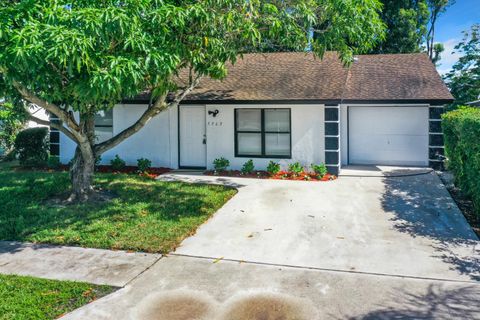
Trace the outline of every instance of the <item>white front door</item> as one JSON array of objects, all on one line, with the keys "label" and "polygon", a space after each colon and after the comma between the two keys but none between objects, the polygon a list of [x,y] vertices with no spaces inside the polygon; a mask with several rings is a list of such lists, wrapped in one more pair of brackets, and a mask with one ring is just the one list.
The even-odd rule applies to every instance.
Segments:
[{"label": "white front door", "polygon": [[205,106],[181,106],[179,114],[179,128],[180,150],[180,167],[197,167],[202,168],[206,167],[206,125]]},{"label": "white front door", "polygon": [[374,107],[349,107],[348,111],[349,145],[349,164],[364,164],[403,165],[428,166],[428,124],[429,114],[428,107],[399,107],[378,106]]}]

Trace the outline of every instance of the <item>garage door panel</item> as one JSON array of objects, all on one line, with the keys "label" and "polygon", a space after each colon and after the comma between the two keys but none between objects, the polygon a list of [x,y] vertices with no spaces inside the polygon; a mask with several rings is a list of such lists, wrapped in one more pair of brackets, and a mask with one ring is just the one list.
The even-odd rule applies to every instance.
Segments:
[{"label": "garage door panel", "polygon": [[400,165],[428,165],[428,108],[420,107],[349,107],[349,162],[352,164],[377,164]]}]

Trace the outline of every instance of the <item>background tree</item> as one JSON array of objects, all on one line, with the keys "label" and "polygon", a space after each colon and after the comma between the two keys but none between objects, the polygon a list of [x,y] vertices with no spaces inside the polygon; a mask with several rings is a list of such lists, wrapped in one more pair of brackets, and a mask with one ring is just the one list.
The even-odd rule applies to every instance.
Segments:
[{"label": "background tree", "polygon": [[2,156],[2,151],[5,156],[13,155],[12,152],[13,152],[15,139],[17,135],[21,130],[25,128],[26,122],[26,114],[23,112],[24,108],[19,109],[15,109],[14,105],[10,102],[2,100],[0,104],[0,156]]},{"label": "background tree", "polygon": [[436,64],[440,59],[440,55],[444,50],[443,45],[435,43],[435,28],[438,21],[439,16],[445,12],[449,6],[454,4],[455,0],[427,0],[428,8],[429,10],[428,29],[425,41],[426,41],[427,53],[432,61]]},{"label": "background tree", "polygon": [[[267,1],[255,0],[184,0],[79,0],[74,2],[61,0],[12,0],[0,2],[0,95],[9,99],[19,99],[42,108],[59,118],[62,124],[45,122],[30,115],[31,120],[57,128],[76,143],[77,147],[70,171],[72,186],[71,200],[86,200],[91,196],[95,158],[137,132],[156,115],[165,110],[176,106],[197,86],[203,76],[221,79],[227,74],[226,63],[235,61],[246,48],[258,46],[264,39],[271,39],[282,45],[300,51],[310,45],[316,54],[321,55],[328,49],[336,48],[345,62],[350,61],[354,52],[360,48],[368,51],[380,37],[383,30],[378,14],[379,4],[377,0],[298,0],[294,1],[276,0]],[[95,138],[94,121],[96,112],[110,108],[124,99],[133,97],[147,90],[152,92],[149,105],[135,123],[105,142],[97,143]],[[309,31],[320,22],[322,27],[317,30],[321,34],[311,43]]]},{"label": "background tree", "polygon": [[381,18],[387,27],[386,35],[384,41],[380,42],[370,53],[409,53],[422,51],[422,43],[424,42],[427,32],[427,24],[429,13],[426,0],[382,0],[383,7],[381,15]]},{"label": "background tree", "polygon": [[455,46],[455,50],[462,54],[458,61],[454,64],[450,72],[449,72],[443,77],[452,94],[455,98],[454,106],[463,105],[468,102],[473,101],[478,99],[480,95],[480,24],[474,24],[469,31],[463,31],[464,36],[463,40]]}]

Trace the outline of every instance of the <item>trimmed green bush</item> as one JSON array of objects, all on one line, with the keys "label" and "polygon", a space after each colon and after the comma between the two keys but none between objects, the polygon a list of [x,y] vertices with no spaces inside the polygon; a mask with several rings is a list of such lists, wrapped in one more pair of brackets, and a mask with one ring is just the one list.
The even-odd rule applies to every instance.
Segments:
[{"label": "trimmed green bush", "polygon": [[448,159],[447,164],[448,169],[452,171],[455,176],[455,184],[462,189],[462,191],[472,198],[477,214],[480,215],[480,113],[480,109],[471,107],[462,107],[444,114],[442,123],[444,135],[446,155]]},{"label": "trimmed green bush", "polygon": [[230,165],[230,161],[227,159],[223,157],[222,157],[214,160],[213,163],[215,171],[225,171]]},{"label": "trimmed green bush", "polygon": [[304,170],[304,168],[299,162],[295,162],[288,165],[288,171],[295,176],[297,176],[301,174]]},{"label": "trimmed green bush", "polygon": [[152,163],[149,159],[143,158],[141,158],[137,160],[137,165],[139,172],[147,172],[147,170],[151,168]]},{"label": "trimmed green bush", "polygon": [[112,169],[116,171],[119,171],[125,168],[126,164],[126,162],[122,159],[120,158],[118,154],[117,154],[114,159],[113,159],[110,161]]},{"label": "trimmed green bush", "polygon": [[251,174],[255,169],[254,164],[252,159],[251,159],[247,161],[243,164],[241,171],[244,174]]},{"label": "trimmed green bush", "polygon": [[48,156],[48,135],[49,129],[45,127],[37,127],[35,128],[30,128],[22,131],[17,134],[15,141],[15,148],[17,155],[21,165],[28,166],[44,166],[47,164]]},{"label": "trimmed green bush", "polygon": [[51,169],[57,169],[59,168],[61,164],[60,159],[58,156],[54,156],[50,155],[48,158],[47,162],[47,166]]},{"label": "trimmed green bush", "polygon": [[281,168],[279,163],[274,161],[270,161],[267,167],[267,172],[271,175],[275,175],[279,172]]},{"label": "trimmed green bush", "polygon": [[313,171],[317,174],[318,178],[322,178],[326,175],[328,171],[326,165],[322,163],[317,165],[316,164],[312,164],[311,167]]}]

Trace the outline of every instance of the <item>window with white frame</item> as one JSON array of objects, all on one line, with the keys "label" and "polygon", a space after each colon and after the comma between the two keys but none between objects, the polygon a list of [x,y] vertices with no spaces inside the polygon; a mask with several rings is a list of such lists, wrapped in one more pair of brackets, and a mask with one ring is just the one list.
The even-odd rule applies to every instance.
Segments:
[{"label": "window with white frame", "polygon": [[112,109],[104,111],[104,110],[97,113],[95,117],[95,131],[96,141],[99,143],[103,142],[113,137],[113,110]]},{"label": "window with white frame", "polygon": [[240,109],[235,109],[235,156],[240,157],[265,158],[291,158],[291,110],[286,108],[272,109],[263,109],[244,108]]}]

